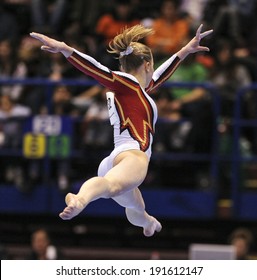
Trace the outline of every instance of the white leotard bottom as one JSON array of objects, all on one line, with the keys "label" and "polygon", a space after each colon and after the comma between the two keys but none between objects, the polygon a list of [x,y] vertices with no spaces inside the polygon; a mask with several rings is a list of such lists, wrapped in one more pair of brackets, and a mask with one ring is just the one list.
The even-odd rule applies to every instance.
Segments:
[{"label": "white leotard bottom", "polygon": [[[99,176],[103,177],[113,166],[114,158],[115,160],[116,156],[122,152],[130,150],[140,150],[139,145],[137,142],[132,142],[134,143],[125,143],[115,148],[108,157],[104,158],[101,162],[98,169],[98,176]],[[149,158],[150,161],[150,156],[146,151],[146,154]]]}]

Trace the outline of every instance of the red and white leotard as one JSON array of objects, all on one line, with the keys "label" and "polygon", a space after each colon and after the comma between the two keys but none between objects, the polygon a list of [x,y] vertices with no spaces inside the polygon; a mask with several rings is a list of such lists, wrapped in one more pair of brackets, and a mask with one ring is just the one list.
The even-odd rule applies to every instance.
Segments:
[{"label": "red and white leotard", "polygon": [[114,129],[114,143],[117,154],[121,151],[132,149],[139,149],[146,153],[150,159],[151,153],[151,147],[153,139],[154,129],[157,118],[157,108],[153,100],[148,94],[149,92],[159,86],[171,76],[181,61],[176,55],[174,55],[161,65],[154,73],[151,81],[149,85],[146,89],[141,88],[140,84],[133,75],[119,71],[112,71],[98,62],[93,58],[76,50],[75,50],[68,59],[68,61],[85,74],[92,77],[105,87],[111,90],[107,94],[107,101],[111,123]]}]

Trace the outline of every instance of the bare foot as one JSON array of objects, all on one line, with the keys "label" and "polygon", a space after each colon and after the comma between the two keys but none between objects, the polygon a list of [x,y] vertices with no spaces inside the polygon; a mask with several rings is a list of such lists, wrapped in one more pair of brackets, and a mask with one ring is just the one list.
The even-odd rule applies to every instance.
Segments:
[{"label": "bare foot", "polygon": [[144,231],[143,231],[145,236],[149,237],[151,236],[156,232],[160,232],[162,228],[162,226],[160,222],[156,219],[153,217],[151,217],[151,220],[149,224],[145,227],[144,226]]},{"label": "bare foot", "polygon": [[78,198],[77,195],[70,193],[69,192],[66,196],[65,201],[67,205],[67,207],[58,215],[64,220],[69,220],[76,216],[85,208],[84,206]]}]

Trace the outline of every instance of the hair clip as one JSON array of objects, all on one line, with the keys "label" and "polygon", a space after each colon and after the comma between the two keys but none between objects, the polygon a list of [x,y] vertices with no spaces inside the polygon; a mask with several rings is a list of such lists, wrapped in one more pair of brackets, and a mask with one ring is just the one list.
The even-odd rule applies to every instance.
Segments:
[{"label": "hair clip", "polygon": [[134,50],[133,47],[129,45],[126,49],[125,51],[120,52],[120,57],[121,57],[131,54],[133,51]]}]

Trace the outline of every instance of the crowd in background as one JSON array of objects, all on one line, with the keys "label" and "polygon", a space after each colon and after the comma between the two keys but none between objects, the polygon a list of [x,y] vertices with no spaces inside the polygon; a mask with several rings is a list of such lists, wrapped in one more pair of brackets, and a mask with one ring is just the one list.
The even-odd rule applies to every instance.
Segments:
[{"label": "crowd in background", "polygon": [[[156,68],[164,60],[179,50],[195,33],[197,27],[203,22],[204,29],[214,29],[214,34],[203,43],[211,49],[210,53],[193,55],[184,62],[170,79],[170,82],[195,82],[199,83],[212,82],[218,89],[218,93],[221,100],[221,113],[220,134],[229,133],[237,90],[241,87],[249,85],[257,80],[257,67],[256,63],[257,51],[257,28],[256,19],[257,5],[255,0],[197,0],[193,1],[183,0],[112,0],[108,1],[94,0],[46,0],[6,0],[0,2],[0,79],[45,78],[56,82],[66,79],[82,79],[91,82],[90,78],[83,75],[72,67],[61,54],[52,54],[41,52],[39,43],[28,35],[32,31],[42,33],[64,41],[75,48],[92,56],[113,70],[118,70],[118,62],[106,50],[110,41],[122,28],[141,23],[154,29],[155,33],[144,41],[153,51]],[[58,85],[52,92],[50,105],[46,98],[44,88],[36,85],[4,84],[0,86],[0,147],[9,148],[20,148],[22,135],[18,132],[21,128],[15,118],[25,118],[29,116],[51,114],[83,119],[77,128],[76,144],[80,147],[88,147],[92,150],[112,147],[112,137],[105,105],[105,89],[98,85],[92,85],[87,87]],[[207,153],[211,150],[212,127],[217,120],[213,119],[211,94],[204,87],[198,86],[191,88],[177,88],[167,87],[157,90],[155,97],[161,122],[157,124],[156,140],[154,146],[154,151],[179,151]],[[19,175],[20,169],[16,170],[17,160],[10,158],[3,164],[6,170],[4,180],[9,181],[16,180],[17,186],[22,179]],[[251,119],[256,113],[256,104],[253,91],[246,94],[243,104],[243,115]],[[70,168],[63,161],[58,168],[59,185],[66,189],[68,182],[65,176]],[[38,179],[40,167],[33,168],[28,167],[30,178]],[[244,140],[253,145],[251,132],[246,130]],[[152,183],[156,175],[153,171],[149,179]]]}]

